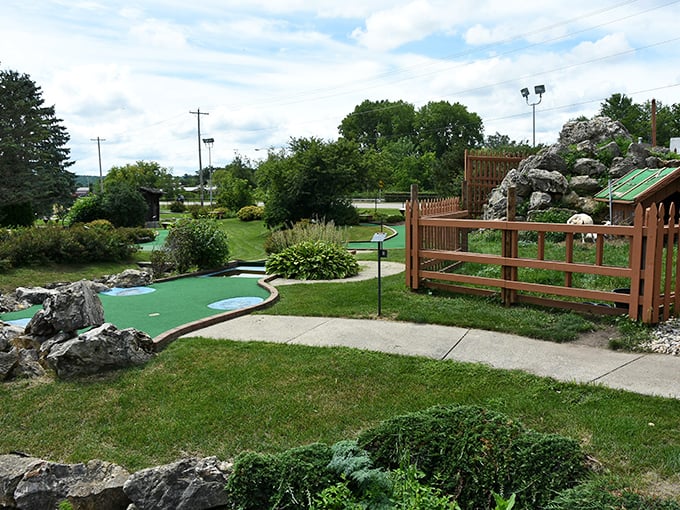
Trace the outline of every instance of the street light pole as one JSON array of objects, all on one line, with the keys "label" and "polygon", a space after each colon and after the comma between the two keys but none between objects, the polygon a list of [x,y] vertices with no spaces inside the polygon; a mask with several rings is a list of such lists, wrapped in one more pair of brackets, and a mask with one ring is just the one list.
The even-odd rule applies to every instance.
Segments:
[{"label": "street light pole", "polygon": [[542,96],[546,89],[544,85],[535,85],[534,90],[535,94],[538,95],[538,101],[529,104],[529,88],[522,88],[520,92],[525,99],[527,104],[532,107],[532,121],[533,143],[534,148],[535,146],[535,109],[536,105],[540,104],[542,100]]},{"label": "street light pole", "polygon": [[100,143],[106,140],[98,136],[96,139],[91,139],[91,141],[97,141],[98,153],[99,168],[100,180],[100,192],[104,193],[103,192],[103,178],[102,169],[101,154]]},{"label": "street light pole", "polygon": [[209,189],[210,205],[212,208],[213,202],[213,194],[212,181],[213,169],[211,159],[211,149],[214,142],[214,138],[203,138],[203,141],[206,145],[208,149],[209,153]]}]

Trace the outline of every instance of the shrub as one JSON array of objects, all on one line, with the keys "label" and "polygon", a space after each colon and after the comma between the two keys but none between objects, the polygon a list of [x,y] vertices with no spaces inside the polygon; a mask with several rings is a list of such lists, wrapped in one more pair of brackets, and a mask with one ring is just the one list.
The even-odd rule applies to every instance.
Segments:
[{"label": "shrub", "polygon": [[544,508],[548,510],[589,510],[612,509],[639,510],[680,510],[680,504],[673,501],[644,496],[628,489],[621,490],[602,487],[592,484],[584,484],[573,488],[564,490]]},{"label": "shrub", "polygon": [[316,443],[311,445],[291,449],[276,455],[247,452],[240,455],[235,459],[233,471],[228,480],[226,489],[233,505],[241,510],[280,509],[291,509],[306,508],[312,496],[338,481],[337,477],[327,468],[332,458],[331,448],[325,444]]},{"label": "shrub", "polygon": [[96,228],[104,230],[112,230],[115,228],[113,224],[108,220],[104,219],[97,219],[87,223],[87,226],[92,228]]},{"label": "shrub", "polygon": [[207,218],[209,215],[209,208],[202,206],[198,204],[192,204],[186,207],[186,211],[190,214],[193,219]]},{"label": "shrub", "polygon": [[307,241],[323,241],[333,243],[343,247],[347,242],[345,231],[337,229],[332,221],[327,223],[323,222],[312,223],[308,221],[302,221],[297,223],[290,229],[277,230],[270,234],[265,242],[265,251],[269,254],[278,253],[291,246]]},{"label": "shrub", "polygon": [[229,252],[227,234],[221,230],[216,222],[211,220],[181,219],[170,228],[164,246],[168,251],[170,260],[179,272],[185,272],[191,268],[205,269],[218,267],[228,261]]},{"label": "shrub", "polygon": [[270,256],[266,263],[266,274],[278,274],[288,278],[310,280],[322,280],[344,278],[356,275],[359,271],[359,266],[353,255],[337,244],[323,241],[305,241],[287,248],[279,253]]},{"label": "shrub", "polygon": [[262,220],[264,213],[264,207],[250,205],[243,207],[238,211],[237,216],[241,221],[247,221]]},{"label": "shrub", "polygon": [[174,213],[181,213],[185,212],[186,208],[185,204],[179,201],[174,201],[169,204],[169,210]]},{"label": "shrub", "polygon": [[584,457],[576,441],[567,438],[528,431],[520,424],[504,415],[473,406],[438,407],[394,418],[360,435],[358,441],[359,446],[369,451],[376,465],[391,469],[397,469],[406,457],[425,474],[425,482],[455,497],[463,509],[489,508],[493,506],[493,493],[506,495],[516,493],[518,508],[539,508],[545,505],[556,492],[576,485],[586,473]]},{"label": "shrub", "polygon": [[0,260],[5,260],[13,267],[18,267],[52,262],[57,263],[75,263],[109,261],[127,261],[136,250],[135,242],[131,239],[128,233],[121,229],[87,228],[81,224],[68,228],[53,226],[24,228],[14,230],[0,241]]},{"label": "shrub", "polygon": [[143,226],[148,212],[148,205],[142,194],[135,188],[125,183],[117,183],[108,185],[105,192],[102,197],[102,206],[104,210],[104,218],[110,220],[112,224],[118,227],[130,227]]},{"label": "shrub", "polygon": [[91,194],[77,199],[71,207],[65,217],[64,222],[65,225],[72,225],[78,223],[88,223],[98,219],[106,218],[102,202],[101,195]]},{"label": "shrub", "polygon": [[[551,208],[544,210],[532,211],[527,221],[533,222],[566,224],[567,220],[574,214],[574,210],[559,208]],[[563,232],[547,232],[545,236],[546,240],[554,243],[563,242],[566,238],[566,234]],[[536,232],[529,232],[522,232],[524,240],[535,242],[537,241],[537,236]]]}]

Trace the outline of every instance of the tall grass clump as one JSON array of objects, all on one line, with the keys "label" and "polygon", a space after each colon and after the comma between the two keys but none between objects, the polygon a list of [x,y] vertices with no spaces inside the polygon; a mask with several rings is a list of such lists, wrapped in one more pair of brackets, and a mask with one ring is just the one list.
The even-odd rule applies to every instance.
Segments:
[{"label": "tall grass clump", "polygon": [[274,254],[279,253],[288,248],[297,244],[308,241],[321,241],[344,246],[347,241],[347,234],[345,229],[340,229],[336,227],[334,221],[313,223],[308,221],[303,221],[295,224],[293,228],[273,231],[265,242],[265,250],[267,254]]}]

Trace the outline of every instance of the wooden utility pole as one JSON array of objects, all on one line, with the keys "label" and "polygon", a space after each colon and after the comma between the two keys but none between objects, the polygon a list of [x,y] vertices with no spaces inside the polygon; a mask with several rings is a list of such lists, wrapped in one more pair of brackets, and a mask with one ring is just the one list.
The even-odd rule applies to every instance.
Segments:
[{"label": "wooden utility pole", "polygon": [[196,112],[190,110],[190,114],[197,115],[198,142],[199,169],[199,176],[200,198],[200,205],[203,206],[204,204],[204,193],[203,180],[202,165],[201,142],[201,138],[200,119],[201,115],[209,115],[209,113],[200,111],[199,107]]},{"label": "wooden utility pole", "polygon": [[102,166],[101,157],[100,142],[106,141],[106,140],[99,137],[95,138],[97,139],[91,139],[91,141],[95,141],[97,142],[98,152],[99,170],[100,180],[100,192],[104,193],[103,192],[103,183]]}]

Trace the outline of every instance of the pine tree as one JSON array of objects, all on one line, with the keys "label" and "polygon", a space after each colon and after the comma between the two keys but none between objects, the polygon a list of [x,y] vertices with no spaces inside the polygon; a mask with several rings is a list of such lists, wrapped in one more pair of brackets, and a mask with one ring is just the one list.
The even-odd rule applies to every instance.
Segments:
[{"label": "pine tree", "polygon": [[10,220],[17,210],[29,211],[27,220],[31,220],[33,215],[48,216],[52,214],[54,205],[69,206],[73,201],[73,193],[75,189],[75,175],[67,170],[73,163],[69,159],[70,150],[66,146],[70,136],[61,124],[62,120],[55,117],[55,108],[44,106],[41,89],[27,75],[7,70],[0,70],[0,224],[18,223]]}]

